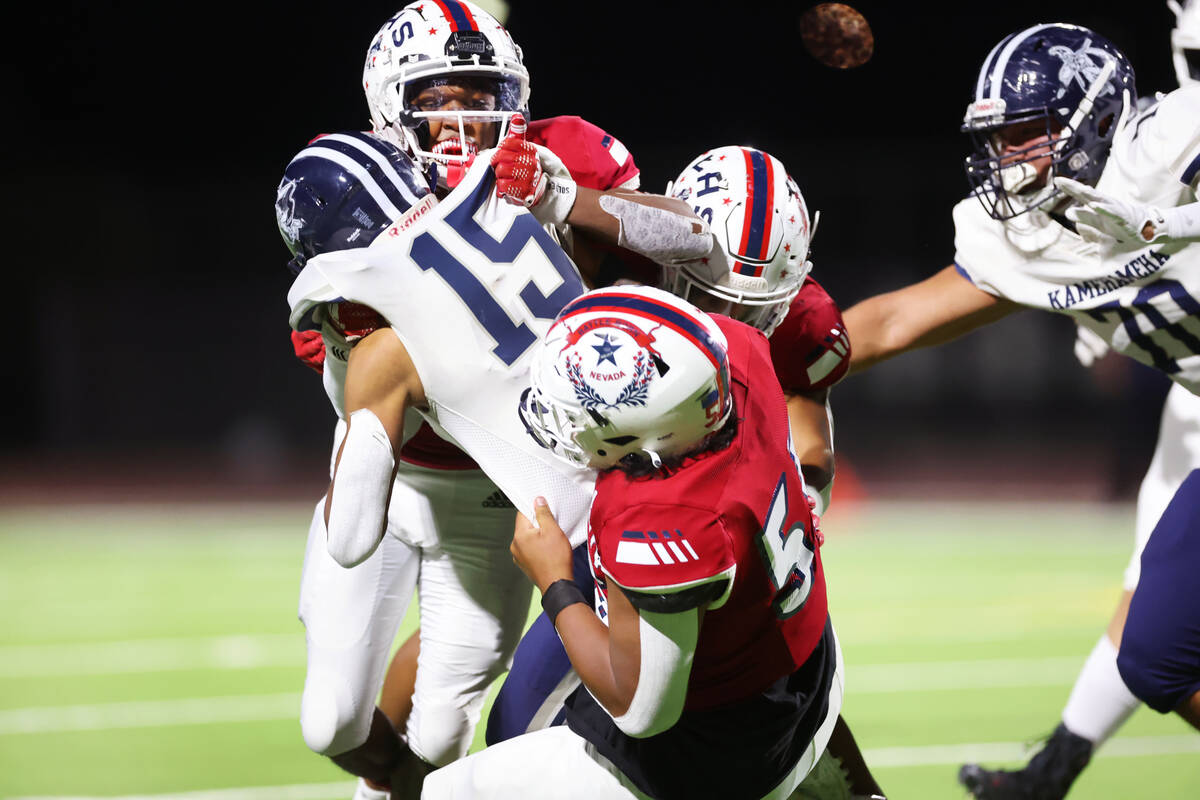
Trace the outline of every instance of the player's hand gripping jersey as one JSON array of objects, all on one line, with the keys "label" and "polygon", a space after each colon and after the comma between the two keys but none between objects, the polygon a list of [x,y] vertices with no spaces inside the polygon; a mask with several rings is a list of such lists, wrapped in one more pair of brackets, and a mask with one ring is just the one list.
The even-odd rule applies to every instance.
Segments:
[{"label": "player's hand gripping jersey", "polygon": [[430,409],[423,416],[446,431],[528,517],[533,515],[532,499],[543,494],[575,543],[582,543],[594,479],[590,471],[570,468],[533,442],[517,415],[518,401],[527,384],[527,362],[534,345],[565,303],[582,293],[584,287],[573,264],[530,213],[495,196],[494,174],[486,158],[479,158],[456,189],[440,203],[424,202],[387,229],[367,248],[326,253],[310,260],[289,291],[292,327],[302,329],[327,325],[330,304],[346,301],[363,303],[380,312],[406,347],[423,385]]},{"label": "player's hand gripping jersey", "polygon": [[[1098,334],[1113,349],[1160,370],[1194,393],[1200,392],[1200,247],[1181,243],[1153,245],[1137,250],[1116,252],[1082,240],[1038,210],[1004,223],[991,219],[975,197],[967,197],[954,208],[956,260],[959,270],[981,290],[1027,306],[1069,314],[1082,326]],[[1164,208],[1195,202],[1200,168],[1200,86],[1177,90],[1146,110],[1125,120],[1115,137],[1109,159],[1096,188],[1109,194]]]},{"label": "player's hand gripping jersey", "polygon": [[[610,582],[616,582],[638,607],[666,612],[705,607],[682,716],[670,730],[641,740],[625,736],[583,688],[568,700],[568,724],[654,796],[760,796],[775,785],[811,740],[825,714],[829,683],[835,667],[831,634],[826,634],[828,618],[825,579],[800,472],[790,450],[786,408],[763,335],[752,327],[713,315],[727,339],[735,411],[742,423],[731,446],[687,462],[671,475],[636,479],[617,469],[600,473],[590,519],[588,545],[596,588],[596,611],[604,619]],[[762,787],[748,786],[735,764],[760,762],[766,752],[779,774],[760,774]],[[799,674],[819,688],[807,694],[794,692]]]}]

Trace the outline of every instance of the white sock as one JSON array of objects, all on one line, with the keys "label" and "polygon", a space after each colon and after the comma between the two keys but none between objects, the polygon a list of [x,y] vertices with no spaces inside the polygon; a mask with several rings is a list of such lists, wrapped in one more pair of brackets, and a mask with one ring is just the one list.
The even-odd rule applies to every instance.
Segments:
[{"label": "white sock", "polygon": [[1117,650],[1105,633],[1093,649],[1075,683],[1062,715],[1063,722],[1071,732],[1088,739],[1097,747],[1105,742],[1141,703],[1130,691],[1121,679],[1116,664]]},{"label": "white sock", "polygon": [[368,787],[364,779],[360,778],[357,784],[356,790],[353,796],[352,800],[390,800],[390,792],[385,790],[378,790]]}]

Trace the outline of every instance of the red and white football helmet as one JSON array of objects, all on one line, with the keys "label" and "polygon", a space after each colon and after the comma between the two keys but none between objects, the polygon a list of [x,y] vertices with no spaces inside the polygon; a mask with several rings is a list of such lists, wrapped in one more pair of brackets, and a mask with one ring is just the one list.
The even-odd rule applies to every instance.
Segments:
[{"label": "red and white football helmet", "polygon": [[[372,40],[364,64],[363,85],[375,131],[406,147],[419,161],[468,162],[476,150],[494,146],[504,138],[507,122],[515,112],[523,112],[528,119],[529,75],[522,62],[522,52],[505,29],[493,16],[467,0],[423,0],[409,4],[388,20]],[[496,99],[494,109],[419,110],[412,102],[417,93],[429,85],[462,82],[485,82]],[[454,120],[461,134],[459,147],[434,149],[427,134],[429,119]],[[496,142],[477,144],[466,141],[466,122],[499,122]]]},{"label": "red and white football helmet", "polygon": [[612,467],[630,453],[645,452],[656,464],[664,457],[682,455],[696,449],[710,435],[722,429],[732,410],[726,338],[710,317],[680,298],[649,286],[621,286],[587,292],[566,305],[539,345],[531,365],[531,388],[523,395],[520,412],[533,438],[571,464],[601,469]]},{"label": "red and white football helmet", "polygon": [[1171,35],[1172,56],[1178,82],[1181,87],[1200,82],[1200,0],[1184,0],[1182,5],[1176,0],[1167,0],[1167,5],[1175,15],[1176,23]]},{"label": "red and white football helmet", "polygon": [[[804,198],[781,162],[770,154],[749,147],[727,146],[710,150],[693,160],[667,188],[667,194],[686,202],[709,223],[714,239],[713,250],[704,258],[664,265],[663,288],[711,311],[729,314],[770,334],[783,318],[812,265],[807,258],[817,219],[811,220]],[[719,306],[697,294],[697,290],[718,299]]]}]

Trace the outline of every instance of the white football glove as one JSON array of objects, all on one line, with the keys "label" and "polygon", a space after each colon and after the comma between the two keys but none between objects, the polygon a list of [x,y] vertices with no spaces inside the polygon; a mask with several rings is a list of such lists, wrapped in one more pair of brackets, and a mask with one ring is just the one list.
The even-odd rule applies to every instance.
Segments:
[{"label": "white football glove", "polygon": [[1068,195],[1079,204],[1068,209],[1065,216],[1076,225],[1077,231],[1085,241],[1111,246],[1115,244],[1142,246],[1157,241],[1154,237],[1147,239],[1142,236],[1142,232],[1152,221],[1152,216],[1161,216],[1157,209],[1147,205],[1129,201],[1101,192],[1090,186],[1065,177],[1055,177],[1054,182],[1056,187]]},{"label": "white football glove", "polygon": [[567,217],[574,205],[578,188],[565,165],[555,153],[542,145],[534,144],[545,181],[545,187],[540,199],[530,210],[537,219],[544,224],[565,225]]},{"label": "white football glove", "polygon": [[1095,362],[1103,358],[1110,350],[1108,343],[1100,336],[1090,329],[1082,326],[1077,326],[1077,335],[1074,347],[1074,354],[1081,365],[1086,368],[1090,368]]},{"label": "white football glove", "polygon": [[1092,187],[1067,178],[1055,178],[1055,186],[1081,204],[1067,210],[1066,215],[1075,225],[1083,240],[1109,246],[1120,245],[1139,248],[1151,244],[1196,241],[1200,236],[1200,203],[1193,203],[1165,209],[1150,205],[1126,200],[1101,192]]}]

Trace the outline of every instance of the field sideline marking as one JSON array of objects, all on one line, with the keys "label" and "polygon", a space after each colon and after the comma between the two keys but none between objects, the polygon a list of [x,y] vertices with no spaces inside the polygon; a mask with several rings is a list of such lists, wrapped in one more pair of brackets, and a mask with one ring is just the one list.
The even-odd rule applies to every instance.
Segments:
[{"label": "field sideline marking", "polygon": [[[864,758],[871,767],[903,767],[945,765],[985,762],[1022,762],[1028,758],[1031,748],[1027,743],[1013,742],[871,748],[864,751]],[[1137,737],[1119,737],[1110,740],[1100,748],[1095,757],[1134,757],[1146,755],[1168,755],[1200,752],[1200,736],[1192,734]]]},{"label": "field sideline marking", "polygon": [[58,675],[67,676],[158,672],[188,670],[228,670],[304,666],[304,639],[302,631],[285,634],[228,635],[209,637],[186,637],[58,644],[0,646],[0,678],[19,678]]},{"label": "field sideline marking", "polygon": [[139,701],[86,705],[36,707],[0,710],[0,735],[10,735],[168,726],[239,722],[298,720],[300,711],[300,693],[279,693],[274,694],[207,697],[154,701]]},{"label": "field sideline marking", "polygon": [[[203,698],[191,698],[0,709],[0,735],[61,732],[293,719],[299,714],[299,695],[295,693],[276,693]],[[1071,685],[1082,661],[1076,657],[1041,659],[1000,659],[973,661],[927,662],[862,665],[848,669],[847,691],[862,694]],[[235,646],[229,651],[240,664],[248,652]]]},{"label": "field sideline marking", "polygon": [[[331,782],[275,786],[251,787],[194,791],[166,794],[113,796],[24,796],[12,800],[327,800],[346,797],[354,791],[354,783]],[[865,751],[864,755],[871,767],[945,766],[974,761],[1019,761],[1027,757],[1028,745],[1013,742],[906,747],[873,748]],[[1193,735],[1169,735],[1145,737],[1122,737],[1111,740],[1097,753],[1095,758],[1182,754],[1200,751],[1200,737]]]},{"label": "field sideline marking", "polygon": [[[83,643],[0,646],[0,679],[161,672],[196,670],[245,670],[304,666],[303,636],[298,632],[294,634],[233,635],[209,637],[188,637]],[[858,693],[878,693],[919,690],[938,690],[1062,685],[1071,683],[1084,662],[1085,654],[1074,656],[1031,659],[984,659],[971,661],[905,662],[890,664],[854,664],[849,667],[848,681]]]}]

